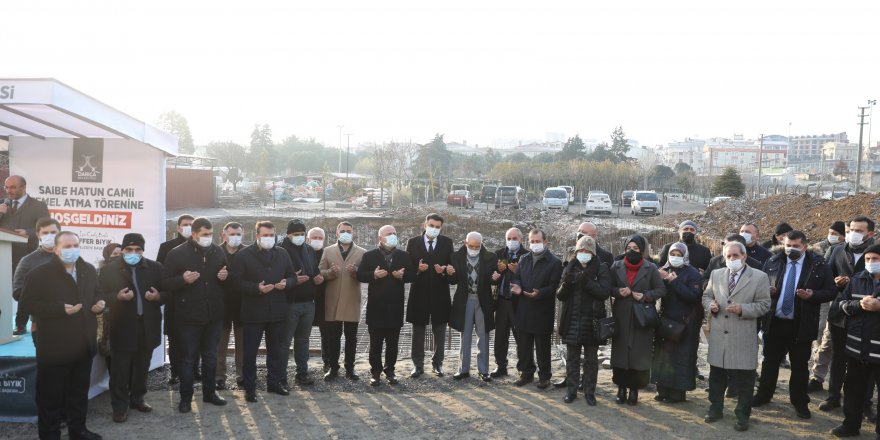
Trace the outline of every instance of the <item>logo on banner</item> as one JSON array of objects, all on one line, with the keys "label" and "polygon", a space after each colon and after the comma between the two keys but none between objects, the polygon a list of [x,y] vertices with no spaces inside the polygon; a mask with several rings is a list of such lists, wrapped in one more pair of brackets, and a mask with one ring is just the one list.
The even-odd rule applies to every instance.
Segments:
[{"label": "logo on banner", "polygon": [[26,390],[26,380],[24,377],[18,376],[14,373],[8,373],[0,377],[0,394],[24,394]]},{"label": "logo on banner", "polygon": [[98,183],[102,182],[103,166],[103,139],[74,139],[72,165],[72,182],[87,182]]}]

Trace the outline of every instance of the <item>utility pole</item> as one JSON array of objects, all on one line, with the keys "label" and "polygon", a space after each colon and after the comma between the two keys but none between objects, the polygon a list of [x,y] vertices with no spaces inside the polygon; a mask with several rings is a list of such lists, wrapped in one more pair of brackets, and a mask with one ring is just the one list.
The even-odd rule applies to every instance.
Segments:
[{"label": "utility pole", "polygon": [[755,194],[755,199],[759,198],[760,194],[761,182],[762,177],[763,159],[762,157],[763,153],[763,147],[764,135],[761,133],[758,157],[758,169],[757,186],[757,190]]},{"label": "utility pole", "polygon": [[346,161],[346,183],[348,183],[349,177],[349,169],[350,147],[350,137],[354,134],[352,133],[346,133],[347,139]]},{"label": "utility pole", "polygon": [[857,167],[856,174],[855,190],[854,194],[859,194],[861,171],[861,166],[863,150],[863,128],[866,123],[864,122],[865,116],[865,110],[869,108],[866,106],[859,107],[860,111],[860,129],[857,160],[856,169]]},{"label": "utility pole", "polygon": [[338,168],[337,172],[341,172],[343,170],[341,169],[342,163],[342,130],[344,126],[345,125],[342,124],[338,125],[339,131],[339,144],[338,142],[339,149],[339,153]]}]

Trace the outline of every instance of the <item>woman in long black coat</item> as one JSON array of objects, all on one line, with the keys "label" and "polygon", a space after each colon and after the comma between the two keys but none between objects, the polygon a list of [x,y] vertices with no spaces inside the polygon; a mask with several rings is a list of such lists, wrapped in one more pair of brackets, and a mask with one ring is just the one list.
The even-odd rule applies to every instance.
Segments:
[{"label": "woman in long black coat", "polygon": [[703,318],[702,297],[702,277],[697,269],[689,264],[688,250],[685,244],[678,242],[670,246],[667,264],[661,268],[660,273],[666,287],[667,295],[661,299],[660,312],[661,317],[685,324],[685,328],[677,341],[664,338],[659,333],[655,335],[652,371],[652,382],[657,385],[657,394],[655,400],[670,403],[682,402],[686,400],[686,392],[696,388],[695,378],[697,371],[697,354],[700,338],[699,333]]},{"label": "woman in long black coat", "polygon": [[575,399],[579,381],[581,349],[586,359],[583,367],[585,400],[591,406],[596,405],[595,392],[598,370],[598,346],[605,343],[598,335],[598,321],[607,316],[605,301],[610,295],[610,275],[608,267],[596,256],[596,242],[589,236],[583,236],[576,243],[574,256],[563,271],[562,282],[557,292],[557,298],[562,302],[558,331],[562,340],[567,346],[566,365],[567,369],[566,384],[568,389],[563,402],[570,403]]}]

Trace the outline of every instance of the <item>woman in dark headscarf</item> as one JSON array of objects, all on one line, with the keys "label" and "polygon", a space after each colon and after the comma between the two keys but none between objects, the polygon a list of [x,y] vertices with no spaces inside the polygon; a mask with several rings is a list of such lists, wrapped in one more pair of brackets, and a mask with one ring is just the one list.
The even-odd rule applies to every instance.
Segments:
[{"label": "woman in dark headscarf", "polygon": [[690,265],[687,245],[678,241],[669,247],[667,263],[659,271],[667,291],[666,296],[661,300],[660,317],[686,325],[678,340],[666,339],[658,333],[655,338],[652,371],[652,380],[657,386],[657,394],[655,400],[670,403],[682,402],[686,400],[686,391],[696,389],[695,377],[697,372],[697,352],[700,339],[699,334],[703,316],[702,299],[702,277],[697,269]]},{"label": "woman in dark headscarf", "polygon": [[638,404],[638,390],[647,386],[650,378],[654,332],[654,328],[640,326],[636,320],[634,306],[645,303],[653,304],[667,293],[656,265],[645,258],[647,244],[644,238],[635,234],[626,240],[624,258],[615,262],[611,268],[613,306],[612,310],[617,322],[615,333],[612,340],[612,350],[611,363],[613,370],[613,382],[618,385],[617,403],[634,405]]}]

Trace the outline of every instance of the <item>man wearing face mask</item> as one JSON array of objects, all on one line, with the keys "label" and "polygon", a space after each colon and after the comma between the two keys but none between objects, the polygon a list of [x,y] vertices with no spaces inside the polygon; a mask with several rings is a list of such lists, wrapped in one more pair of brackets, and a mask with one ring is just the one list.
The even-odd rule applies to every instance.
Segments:
[{"label": "man wearing face mask", "polygon": [[[690,266],[696,268],[703,274],[708,267],[712,257],[711,252],[707,247],[696,242],[697,227],[696,223],[690,220],[685,220],[679,226],[679,231],[681,242],[687,246],[688,250]],[[659,255],[658,263],[658,267],[666,266],[669,250],[672,244],[670,243],[664,246]]]},{"label": "man wearing face mask", "polygon": [[[240,320],[242,295],[236,282],[232,281],[224,284],[225,313],[220,342],[218,348],[216,378],[216,390],[226,390],[227,358],[230,332],[234,333],[236,382],[239,387],[243,387],[243,336],[242,325]],[[225,225],[221,235],[223,242],[220,246],[225,255],[230,273],[234,272],[235,259],[239,251],[246,247],[242,244],[243,226],[237,222],[230,222]]]},{"label": "man wearing face mask", "polygon": [[79,237],[72,232],[62,231],[55,236],[55,258],[31,271],[27,278],[22,295],[21,307],[24,312],[33,316],[41,330],[36,349],[37,373],[36,398],[38,413],[39,439],[60,439],[60,424],[62,416],[66,419],[70,439],[101,439],[100,435],[88,430],[86,424],[91,367],[93,358],[97,352],[97,314],[103,313],[106,303],[100,296],[95,267],[80,258]]},{"label": "man wearing face mask", "polygon": [[832,300],[837,295],[830,269],[821,256],[809,251],[805,234],[800,231],[790,231],[784,240],[784,253],[776,254],[765,263],[763,270],[769,278],[771,299],[770,310],[763,322],[764,355],[758,389],[753,402],[753,407],[759,407],[769,403],[775,392],[780,364],[785,356],[789,356],[791,364],[791,377],[789,383],[790,400],[798,417],[805,419],[812,417],[808,408],[808,364],[812,343],[817,337],[820,305]]},{"label": "man wearing face mask", "polygon": [[760,232],[757,226],[752,223],[745,223],[740,229],[739,234],[744,238],[748,256],[759,261],[762,266],[772,255],[768,249],[759,244],[760,236]]},{"label": "man wearing face mask", "polygon": [[325,239],[325,231],[319,227],[314,227],[309,230],[307,234],[307,241],[310,247],[314,250],[316,260],[319,266],[319,271],[325,282],[318,285],[315,298],[315,312],[313,316],[312,327],[318,327],[321,344],[320,348],[323,365],[323,370],[326,374],[330,369],[330,363],[328,358],[326,338],[328,333],[325,326],[326,321],[324,312],[325,306],[326,277],[320,269],[320,262],[323,256]]},{"label": "man wearing face mask", "polygon": [[496,292],[494,355],[497,368],[490,373],[490,377],[496,378],[507,376],[509,341],[511,332],[513,332],[515,343],[519,346],[519,336],[515,325],[516,319],[516,307],[518,296],[512,294],[510,290],[512,281],[518,269],[518,263],[521,257],[529,252],[522,244],[523,236],[521,231],[517,228],[510,228],[505,234],[506,246],[494,252],[497,258],[497,272],[501,275]]},{"label": "man wearing face mask", "polygon": [[287,235],[279,247],[287,251],[293,265],[294,270],[298,276],[296,286],[289,290],[287,297],[288,304],[287,317],[288,331],[285,348],[288,358],[285,364],[285,373],[282,379],[282,385],[289,389],[287,382],[287,364],[289,360],[289,347],[293,342],[293,352],[296,369],[295,382],[300,385],[310,385],[315,382],[308,376],[309,338],[315,311],[315,300],[319,293],[319,286],[325,281],[318,268],[319,261],[313,247],[307,243],[306,225],[300,220],[294,219],[287,223]]},{"label": "man wearing face mask", "polygon": [[538,389],[545,389],[550,386],[551,369],[550,364],[551,337],[553,330],[555,306],[555,295],[560,282],[562,267],[560,260],[547,249],[546,233],[540,229],[532,229],[529,234],[529,247],[531,252],[520,259],[519,266],[511,282],[510,292],[519,297],[516,312],[516,326],[520,339],[517,349],[518,359],[517,369],[522,373],[514,385],[522,386],[532,382],[536,371],[539,375]]},{"label": "man wearing face mask", "polygon": [[126,422],[129,407],[145,413],[152,411],[152,407],[144,400],[147,390],[147,376],[152,352],[161,342],[162,301],[168,297],[159,292],[161,265],[154,261],[144,258],[145,240],[141,234],[131,233],[125,235],[121,244],[123,250],[122,258],[113,260],[104,267],[99,276],[99,283],[109,310],[109,334],[112,362],[110,366],[110,385],[113,420],[118,423]]},{"label": "man wearing face mask", "polygon": [[194,364],[200,353],[203,362],[202,389],[204,402],[222,406],[227,402],[217,394],[215,388],[217,352],[224,316],[224,285],[229,274],[225,254],[213,241],[213,226],[207,218],[196,218],[192,224],[192,234],[189,240],[170,251],[163,266],[160,290],[171,292],[175,307],[174,325],[181,353],[179,370],[181,399],[178,408],[181,413],[191,412],[191,401],[193,396]]},{"label": "man wearing face mask", "polygon": [[444,220],[440,215],[433,213],[426,216],[423,235],[408,240],[406,250],[417,270],[416,278],[409,291],[407,306],[406,321],[413,324],[412,349],[411,356],[414,368],[409,377],[418,378],[423,374],[426,328],[430,322],[435,346],[432,358],[433,373],[439,377],[443,376],[444,349],[446,338],[446,329],[451,309],[449,279],[447,273],[453,251],[452,239],[440,234]]},{"label": "man wearing face mask", "polygon": [[[828,260],[838,292],[843,292],[853,275],[866,269],[864,255],[866,249],[874,244],[875,226],[874,221],[864,216],[859,216],[849,221],[849,231],[845,236],[846,245],[832,247]],[[832,347],[832,358],[829,375],[828,398],[820,404],[819,409],[825,411],[840,407],[841,401],[841,389],[847,373],[846,340],[846,316],[839,315],[834,318],[828,317],[828,328],[831,335]],[[872,393],[865,393],[867,401],[863,407],[866,417],[871,418],[875,417],[870,400]],[[868,381],[868,389],[873,389],[873,382]]]},{"label": "man wearing face mask", "polygon": [[[831,338],[830,333],[827,329],[827,317],[830,306],[830,302],[821,304],[819,323],[819,338],[816,342],[814,351],[811,360],[811,376],[808,387],[808,391],[810,392],[823,390],[823,385],[829,369],[832,356]],[[831,250],[833,247],[845,244],[845,223],[841,221],[835,221],[829,228],[827,238],[814,245],[817,249],[817,253],[824,256],[827,261],[830,257]]]},{"label": "man wearing face mask", "polygon": [[[395,372],[399,343],[400,330],[403,326],[404,314],[405,284],[413,282],[416,278],[417,269],[406,252],[397,248],[399,243],[396,229],[390,225],[384,225],[378,231],[378,247],[365,253],[357,271],[357,280],[363,283],[368,283],[368,301],[366,309],[366,321],[370,338],[369,353],[369,361],[371,369],[370,386],[380,386],[380,375],[384,372],[389,384],[394,385],[398,383]],[[385,345],[385,363],[382,362],[383,345]],[[446,270],[454,275],[454,270],[450,267]]]},{"label": "man wearing face mask", "polygon": [[[168,345],[168,355],[170,366],[170,373],[169,384],[171,385],[179,383],[179,377],[178,366],[180,357],[174,325],[174,320],[175,301],[170,301],[165,305],[164,314],[163,330],[166,336]],[[161,244],[157,254],[156,261],[163,265],[168,254],[173,249],[189,240],[192,234],[192,224],[194,220],[194,216],[187,214],[182,214],[177,220],[177,236]],[[194,377],[200,377],[199,362],[197,359],[194,365]]]},{"label": "man wearing face mask", "polygon": [[[709,280],[713,271],[719,269],[726,267],[726,260],[723,255],[716,255],[710,259],[709,265],[702,275],[704,280],[704,289]],[[742,243],[745,247],[746,243],[745,240],[739,233],[727,234],[722,243],[722,247],[725,244],[736,241]],[[749,256],[746,258],[746,264],[750,267],[760,270],[763,268],[763,263]]]},{"label": "man wearing face mask", "polygon": [[324,315],[326,322],[327,340],[326,344],[328,361],[330,368],[323,378],[328,381],[338,376],[341,345],[341,337],[345,334],[345,360],[346,378],[353,380],[360,380],[354,369],[361,308],[361,285],[356,276],[357,269],[361,263],[365,250],[353,242],[353,227],[351,223],[343,221],[336,227],[337,243],[325,249],[318,267],[326,280],[326,284],[324,309],[316,312]]},{"label": "man wearing face mask", "polygon": [[[61,228],[60,223],[52,217],[43,217],[38,220],[35,225],[35,231],[40,243],[39,248],[28,254],[20,260],[14,273],[12,285],[13,286],[12,295],[16,301],[20,301],[26,278],[33,269],[52,260],[55,255],[54,250],[54,242],[56,235],[60,232]],[[16,328],[23,330],[17,334],[23,334],[25,326],[29,317],[28,315],[19,311],[16,317]],[[36,324],[32,322],[31,330],[33,343],[36,345],[37,341],[37,329]]]},{"label": "man wearing face mask", "polygon": [[834,246],[845,244],[845,223],[842,221],[834,221],[829,227],[827,236],[822,240],[814,245],[817,249],[817,253],[826,257],[830,256],[830,249]]}]

